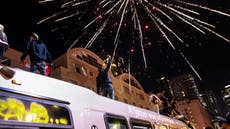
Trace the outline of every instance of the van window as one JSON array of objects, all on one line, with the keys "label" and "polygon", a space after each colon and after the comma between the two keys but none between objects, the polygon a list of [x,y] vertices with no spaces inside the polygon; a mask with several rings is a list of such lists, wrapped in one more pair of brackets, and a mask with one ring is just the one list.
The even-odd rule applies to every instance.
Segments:
[{"label": "van window", "polygon": [[160,124],[159,129],[168,129],[166,125],[161,125]]},{"label": "van window", "polygon": [[105,120],[107,129],[129,129],[128,127],[127,120],[124,118],[126,117],[114,115],[108,114],[105,115]]},{"label": "van window", "polygon": [[9,129],[14,127],[15,128],[19,129],[24,128],[31,129],[33,126],[33,129],[37,127],[42,127],[45,129],[53,127],[58,128],[73,128],[71,116],[68,107],[63,104],[47,100],[42,100],[38,97],[39,98],[35,98],[31,96],[27,96],[26,94],[23,95],[22,93],[18,94],[18,92],[14,91],[9,91],[2,89],[0,89],[0,129],[5,128],[5,127]]},{"label": "van window", "polygon": [[24,126],[26,127],[22,126],[24,127],[11,126],[0,125],[0,129],[40,129],[36,127],[32,127]]},{"label": "van window", "polygon": [[130,119],[131,127],[133,129],[153,129],[150,122],[136,119]]}]

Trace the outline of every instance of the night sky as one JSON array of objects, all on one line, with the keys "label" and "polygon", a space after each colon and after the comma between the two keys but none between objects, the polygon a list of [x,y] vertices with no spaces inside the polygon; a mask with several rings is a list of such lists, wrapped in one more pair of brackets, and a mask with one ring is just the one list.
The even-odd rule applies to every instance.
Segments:
[{"label": "night sky", "polygon": [[[183,25],[181,21],[175,18],[174,24],[169,25],[184,39],[185,44],[181,45],[174,39],[172,39],[177,49],[173,50],[169,44],[168,44],[157,29],[151,26],[146,27],[145,25],[150,25],[151,22],[144,13],[140,18],[141,18],[143,30],[144,44],[148,68],[144,69],[144,63],[142,58],[140,46],[133,43],[133,39],[128,37],[138,37],[128,25],[130,23],[129,18],[125,19],[126,23],[124,27],[125,29],[121,31],[120,42],[116,56],[123,56],[126,60],[130,57],[131,70],[132,74],[142,85],[146,91],[155,91],[157,83],[157,79],[164,76],[170,79],[171,77],[187,73],[193,74],[201,89],[218,89],[230,84],[230,61],[229,57],[230,53],[230,43],[221,39],[208,31],[205,35],[203,35],[187,25]],[[53,57],[56,58],[66,51],[72,42],[84,32],[79,29],[72,29],[88,23],[90,18],[98,14],[98,12],[91,12],[95,9],[92,2],[92,5],[87,5],[88,9],[83,8],[78,8],[78,12],[73,12],[86,14],[81,18],[75,18],[63,23],[53,23],[51,21],[37,26],[37,22],[46,17],[49,16],[57,11],[60,4],[60,2],[54,2],[50,4],[38,4],[38,1],[34,0],[18,1],[20,0],[1,0],[1,13],[0,24],[5,25],[5,31],[7,34],[10,47],[22,51],[24,46],[27,41],[30,34],[36,32],[40,35],[41,39],[45,42]],[[201,12],[200,18],[216,26],[214,30],[229,39],[230,39],[230,17],[219,15],[197,9],[193,9]],[[95,44],[91,47],[89,49],[96,53],[100,54],[104,52],[106,54],[113,52],[113,39],[115,28],[109,28],[105,30],[105,34],[98,38]],[[201,4],[230,14],[230,4],[229,0],[203,0]],[[202,80],[200,81],[179,53],[183,52],[186,57],[201,76]],[[84,47],[83,43],[88,41],[90,39],[86,36],[76,47]],[[50,31],[50,30],[64,25],[68,27],[68,29],[64,28],[59,31]],[[119,19],[114,18],[110,23],[115,23]],[[134,48],[134,52],[130,54],[128,51],[132,48]],[[85,32],[89,35],[92,35],[90,30]],[[94,28],[99,28],[96,24]],[[198,1],[190,1],[194,3]]]}]

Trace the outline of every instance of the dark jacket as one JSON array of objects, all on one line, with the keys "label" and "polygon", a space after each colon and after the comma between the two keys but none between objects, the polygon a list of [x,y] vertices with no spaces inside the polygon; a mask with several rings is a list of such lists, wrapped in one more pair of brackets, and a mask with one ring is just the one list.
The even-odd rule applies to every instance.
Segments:
[{"label": "dark jacket", "polygon": [[105,69],[99,68],[97,69],[99,70],[98,73],[99,71],[97,78],[96,79],[97,83],[97,87],[102,87],[107,85],[108,84],[112,83],[112,82],[109,76],[109,73],[108,73],[111,66],[111,58],[108,63],[106,68]]},{"label": "dark jacket", "polygon": [[31,40],[33,41],[28,41],[27,44],[26,48],[23,53],[23,54],[20,59],[21,59],[22,62],[26,57],[28,55],[30,56],[30,60],[31,62],[38,61],[44,61],[50,63],[52,62],[52,59],[50,54],[47,48],[46,49],[46,45],[41,41],[35,40]]},{"label": "dark jacket", "polygon": [[[7,36],[6,35],[3,31],[0,30],[0,46],[8,46]],[[2,44],[2,42],[3,42],[3,43]]]}]

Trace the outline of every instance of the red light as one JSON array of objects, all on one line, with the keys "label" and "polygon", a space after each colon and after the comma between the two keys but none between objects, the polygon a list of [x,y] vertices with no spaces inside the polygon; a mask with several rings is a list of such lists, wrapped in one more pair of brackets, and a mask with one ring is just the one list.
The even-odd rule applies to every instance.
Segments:
[{"label": "red light", "polygon": [[154,6],[152,6],[152,10],[155,11],[156,11],[157,8]]},{"label": "red light", "polygon": [[145,29],[149,29],[149,25],[145,25],[144,27]]},{"label": "red light", "polygon": [[99,14],[98,19],[102,19],[103,18],[101,14],[100,16]]},{"label": "red light", "polygon": [[134,48],[131,48],[130,51],[130,53],[134,53]]}]

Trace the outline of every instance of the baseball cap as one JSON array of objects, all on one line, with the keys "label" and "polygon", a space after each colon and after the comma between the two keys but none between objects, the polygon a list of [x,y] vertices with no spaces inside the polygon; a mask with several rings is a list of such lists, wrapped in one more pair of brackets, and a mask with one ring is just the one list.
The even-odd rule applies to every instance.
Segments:
[{"label": "baseball cap", "polygon": [[0,30],[4,30],[4,27],[1,23],[0,26]]},{"label": "baseball cap", "polygon": [[36,37],[37,41],[39,38],[38,34],[34,33],[33,32],[32,36]]}]

